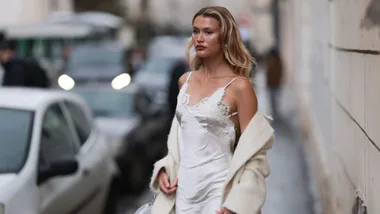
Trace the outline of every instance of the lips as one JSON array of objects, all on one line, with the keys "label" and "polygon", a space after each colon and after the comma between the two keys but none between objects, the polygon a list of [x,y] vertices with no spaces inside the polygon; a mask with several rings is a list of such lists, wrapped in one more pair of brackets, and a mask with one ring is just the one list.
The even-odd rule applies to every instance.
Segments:
[{"label": "lips", "polygon": [[202,50],[206,49],[206,47],[201,45],[196,45],[195,48],[197,51],[202,51]]}]

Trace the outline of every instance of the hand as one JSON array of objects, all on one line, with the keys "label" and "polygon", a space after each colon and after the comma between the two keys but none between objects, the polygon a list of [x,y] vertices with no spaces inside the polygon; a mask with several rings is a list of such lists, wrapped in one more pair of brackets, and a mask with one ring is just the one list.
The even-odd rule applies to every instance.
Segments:
[{"label": "hand", "polygon": [[173,193],[175,192],[177,188],[178,179],[177,177],[173,183],[174,184],[170,184],[169,176],[168,175],[164,169],[162,169],[159,174],[158,176],[159,178],[159,186],[161,191],[168,195]]},{"label": "hand", "polygon": [[226,208],[222,208],[222,209],[216,211],[216,214],[237,214],[231,211]]}]

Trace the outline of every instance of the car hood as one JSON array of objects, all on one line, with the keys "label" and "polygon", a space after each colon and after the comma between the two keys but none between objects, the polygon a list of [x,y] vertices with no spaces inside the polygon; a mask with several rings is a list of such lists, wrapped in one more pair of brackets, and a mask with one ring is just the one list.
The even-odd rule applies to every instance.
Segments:
[{"label": "car hood", "polygon": [[139,119],[136,117],[128,118],[124,118],[104,117],[96,117],[95,122],[100,131],[107,135],[107,136],[114,137],[122,137],[126,135],[128,133],[134,128],[138,125]]},{"label": "car hood", "polygon": [[16,178],[16,174],[0,174],[0,192],[3,192],[6,187],[10,186],[10,185],[15,178]]},{"label": "car hood", "polygon": [[107,78],[112,80],[115,77],[123,72],[122,67],[120,66],[102,66],[98,67],[87,67],[71,68],[67,74],[75,80],[81,80],[85,79],[90,80],[95,79],[93,80],[99,79],[103,79]]}]

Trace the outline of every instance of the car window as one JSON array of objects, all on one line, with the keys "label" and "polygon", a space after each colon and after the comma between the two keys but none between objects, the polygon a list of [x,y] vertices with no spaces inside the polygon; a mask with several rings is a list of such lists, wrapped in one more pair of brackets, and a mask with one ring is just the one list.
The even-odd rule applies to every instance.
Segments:
[{"label": "car window", "polygon": [[74,124],[75,128],[76,131],[80,140],[80,144],[83,145],[87,140],[91,132],[91,128],[92,128],[91,122],[86,115],[83,109],[78,105],[74,103],[70,102],[65,102],[65,106],[66,106],[69,112],[71,118]]},{"label": "car window", "polygon": [[0,108],[0,150],[0,173],[18,173],[22,168],[28,155],[31,135],[32,129],[33,117],[34,113],[31,111],[18,110],[5,108]]},{"label": "car window", "polygon": [[[69,60],[69,67],[75,68],[84,67],[89,67],[120,66],[120,65],[123,61],[124,53],[123,49],[107,48],[88,48],[82,47],[74,50],[73,51],[72,55]],[[92,54],[87,54],[90,53]]]},{"label": "car window", "polygon": [[74,158],[77,153],[79,149],[75,141],[75,139],[61,108],[58,104],[56,104],[49,107],[44,116],[43,120],[41,138],[41,155],[40,157],[41,165],[46,166],[57,160],[69,158],[69,159]]},{"label": "car window", "polygon": [[125,93],[118,91],[106,91],[96,90],[92,91],[80,90],[77,91],[73,90],[84,99],[91,109],[93,113],[94,117],[129,117],[135,115],[133,102],[134,96],[130,93]]},{"label": "car window", "polygon": [[175,59],[167,58],[154,58],[147,61],[142,70],[143,72],[152,73],[169,73],[174,65],[174,64],[176,61]]}]

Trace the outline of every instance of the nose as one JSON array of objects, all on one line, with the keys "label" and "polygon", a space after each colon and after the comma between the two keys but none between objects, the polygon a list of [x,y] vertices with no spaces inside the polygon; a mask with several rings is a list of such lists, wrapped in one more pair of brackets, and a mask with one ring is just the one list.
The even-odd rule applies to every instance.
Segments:
[{"label": "nose", "polygon": [[199,43],[204,41],[204,37],[203,32],[200,32],[197,37],[197,42]]}]

